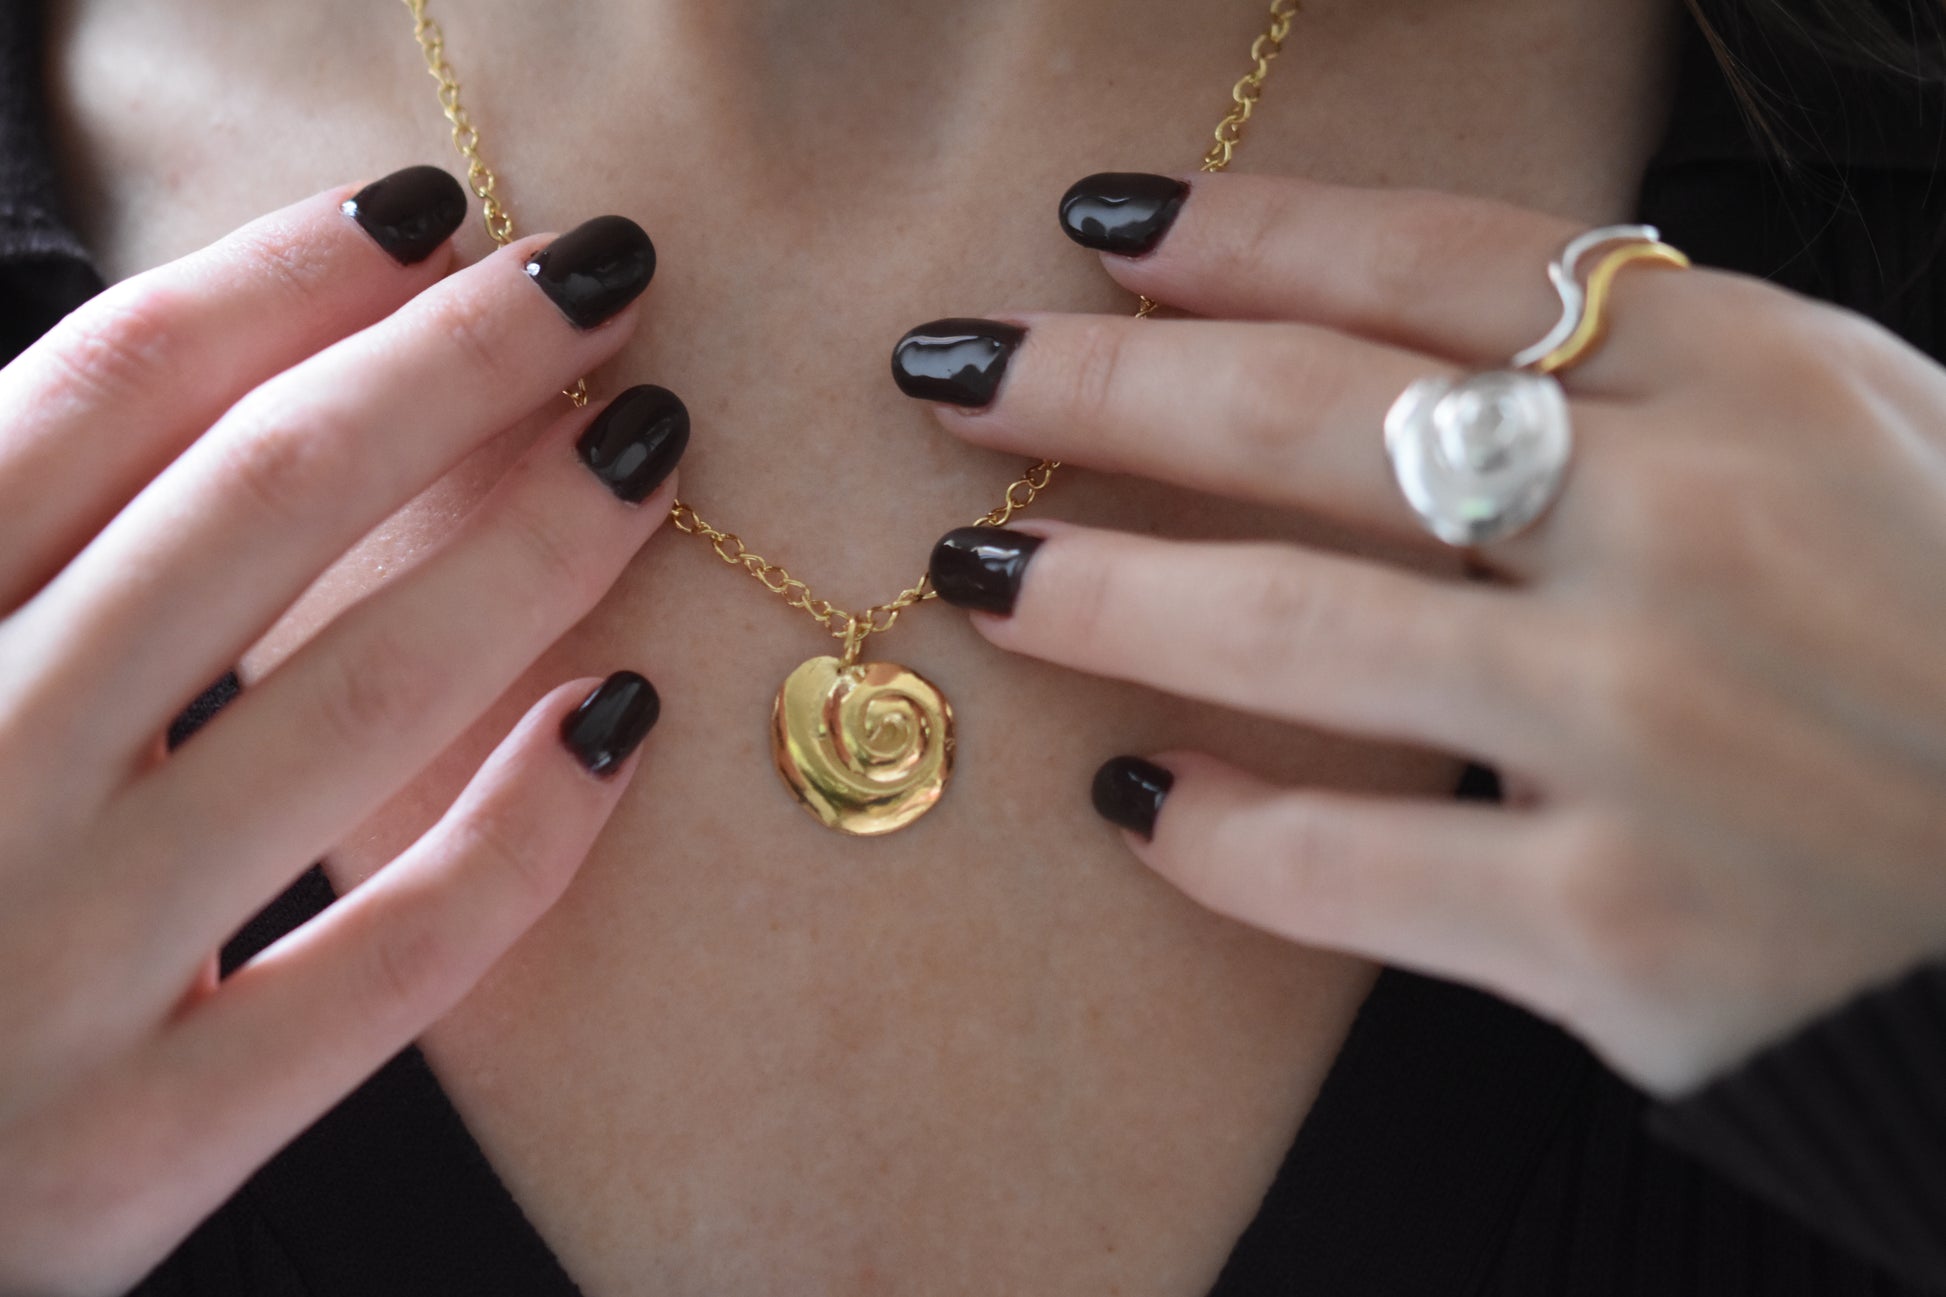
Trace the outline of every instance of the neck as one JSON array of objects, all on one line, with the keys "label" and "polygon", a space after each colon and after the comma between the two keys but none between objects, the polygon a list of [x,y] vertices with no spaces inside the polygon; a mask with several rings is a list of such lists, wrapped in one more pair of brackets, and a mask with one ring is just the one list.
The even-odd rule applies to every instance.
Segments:
[{"label": "neck", "polygon": [[685,133],[701,147],[735,138],[737,157],[788,170],[839,166],[867,151],[880,161],[965,156],[980,149],[981,135],[1007,128],[1016,142],[1045,132],[1049,112],[1112,115],[1132,100],[1172,102],[1185,121],[1207,117],[1243,67],[1250,42],[1268,18],[1268,0],[747,0],[586,0],[539,6],[528,0],[472,0],[464,9],[440,14],[481,85],[556,81],[575,102],[596,102],[626,120],[658,102],[661,127]]},{"label": "neck", "polygon": [[[576,0],[542,6],[527,0],[473,0],[440,11],[471,76],[497,94],[526,81],[525,102],[551,102],[558,122],[603,121],[707,163],[725,182],[780,189],[814,179],[840,201],[853,183],[927,191],[970,166],[1017,164],[1022,148],[1061,150],[1077,140],[1120,137],[1154,141],[1153,154],[1100,159],[1102,167],[1172,169],[1197,156],[1268,15],[1269,0]],[[1588,104],[1601,104],[1615,131],[1653,135],[1659,124],[1661,53],[1679,6],[1660,0],[1306,0],[1255,132],[1276,139],[1310,138],[1326,120],[1347,147],[1363,132],[1380,139],[1402,122],[1504,124],[1522,136]],[[1250,163],[1306,166],[1309,156],[1258,149]],[[618,174],[659,163],[637,156],[613,161]]]}]

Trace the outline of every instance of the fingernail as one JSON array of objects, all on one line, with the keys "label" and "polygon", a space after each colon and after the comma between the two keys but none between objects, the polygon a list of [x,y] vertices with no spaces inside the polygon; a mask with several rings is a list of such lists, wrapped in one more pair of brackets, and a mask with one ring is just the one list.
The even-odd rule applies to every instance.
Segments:
[{"label": "fingernail", "polygon": [[652,241],[639,225],[625,217],[608,214],[583,223],[531,256],[524,269],[577,329],[592,329],[615,315],[647,288],[656,268],[656,254]]},{"label": "fingernail", "polygon": [[1166,769],[1139,757],[1119,756],[1109,760],[1098,769],[1093,782],[1092,798],[1095,811],[1111,823],[1137,833],[1146,839],[1153,836],[1154,826],[1163,802],[1174,782],[1174,776]]},{"label": "fingernail", "polygon": [[1042,537],[994,527],[966,526],[947,533],[934,545],[929,564],[929,576],[940,597],[958,607],[1006,615],[1012,613],[1029,560],[1042,543]]},{"label": "fingernail", "polygon": [[622,392],[593,420],[576,444],[581,459],[616,496],[632,504],[640,503],[666,479],[681,457],[689,440],[690,420],[684,403],[672,392],[656,385],[640,385]]},{"label": "fingernail", "polygon": [[658,695],[648,680],[632,671],[619,671],[607,678],[563,721],[560,732],[563,742],[575,757],[590,773],[605,776],[617,769],[639,745],[658,720],[660,707]]},{"label": "fingernail", "polygon": [[371,183],[341,205],[341,212],[355,220],[386,253],[401,265],[413,265],[427,258],[457,230],[467,215],[467,194],[456,179],[441,168],[423,165],[404,168]]},{"label": "fingernail", "polygon": [[1132,256],[1150,252],[1168,232],[1188,194],[1190,185],[1178,178],[1142,173],[1099,173],[1075,183],[1062,198],[1059,213],[1061,228],[1074,241],[1093,250]]},{"label": "fingernail", "polygon": [[892,375],[902,391],[912,398],[976,408],[991,404],[1015,349],[1026,334],[1023,328],[997,321],[949,317],[910,330],[896,346],[892,356]]}]

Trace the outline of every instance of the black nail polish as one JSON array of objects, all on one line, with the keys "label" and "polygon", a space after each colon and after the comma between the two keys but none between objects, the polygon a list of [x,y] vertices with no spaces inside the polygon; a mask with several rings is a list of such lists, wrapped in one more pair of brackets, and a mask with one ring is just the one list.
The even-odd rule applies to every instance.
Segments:
[{"label": "black nail polish", "polygon": [[1164,768],[1139,757],[1121,756],[1110,759],[1098,769],[1093,782],[1092,799],[1095,810],[1105,819],[1118,826],[1135,832],[1146,838],[1152,838],[1155,824],[1163,802],[1173,785],[1174,775]]},{"label": "black nail polish", "polygon": [[991,403],[1015,349],[1026,334],[1024,329],[1000,321],[949,317],[910,330],[895,347],[891,361],[894,380],[907,396],[977,409]]},{"label": "black nail polish", "polygon": [[1085,178],[1071,187],[1061,200],[1059,215],[1062,230],[1075,242],[1098,251],[1133,256],[1150,252],[1169,230],[1189,192],[1189,184],[1176,178],[1143,173],[1102,173]]},{"label": "black nail polish", "polygon": [[1012,613],[1028,562],[1042,543],[1042,538],[1027,533],[992,527],[966,526],[949,532],[936,543],[929,562],[929,576],[940,597],[958,607],[1006,615]]},{"label": "black nail polish", "polygon": [[632,504],[641,502],[665,480],[681,457],[689,441],[690,421],[685,405],[674,393],[656,385],[640,385],[620,393],[592,422],[576,443],[580,458],[616,496]]},{"label": "black nail polish", "polygon": [[650,681],[632,671],[619,671],[607,678],[562,723],[560,733],[564,743],[582,765],[595,775],[608,775],[621,765],[644,739],[659,718],[660,700]]},{"label": "black nail polish", "polygon": [[611,215],[588,220],[531,256],[524,269],[577,329],[592,329],[617,314],[648,286],[656,267],[656,251],[647,233],[626,217]]},{"label": "black nail polish", "polygon": [[441,168],[423,165],[404,168],[371,183],[341,205],[341,212],[355,220],[387,254],[403,266],[424,261],[459,228],[467,213],[467,194],[456,179]]}]

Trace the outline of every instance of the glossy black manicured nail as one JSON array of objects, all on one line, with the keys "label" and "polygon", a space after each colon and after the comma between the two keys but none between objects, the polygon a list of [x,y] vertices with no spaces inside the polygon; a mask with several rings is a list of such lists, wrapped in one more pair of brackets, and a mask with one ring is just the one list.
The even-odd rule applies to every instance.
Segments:
[{"label": "glossy black manicured nail", "polygon": [[891,360],[893,377],[900,388],[909,397],[975,408],[991,404],[1013,353],[1025,335],[1025,329],[998,321],[949,317],[910,330],[895,347]]},{"label": "glossy black manicured nail", "polygon": [[1062,229],[1075,242],[1098,251],[1133,256],[1150,252],[1169,230],[1189,192],[1189,184],[1176,178],[1144,173],[1102,173],[1085,178],[1071,187],[1060,202],[1059,216]]},{"label": "glossy black manicured nail", "polygon": [[341,205],[341,212],[355,220],[387,254],[402,265],[413,265],[427,258],[459,228],[467,213],[467,194],[456,179],[441,168],[423,165],[404,168],[371,183]]},{"label": "glossy black manicured nail", "polygon": [[966,526],[949,532],[936,543],[929,562],[929,576],[940,597],[958,607],[1006,615],[1013,611],[1027,565],[1043,538],[1022,532],[992,527]]},{"label": "glossy black manicured nail", "polygon": [[562,723],[560,733],[564,743],[579,762],[592,773],[603,776],[611,774],[629,757],[657,722],[660,710],[659,697],[649,681],[633,671],[619,671],[607,678]]},{"label": "glossy black manicured nail", "polygon": [[690,421],[685,405],[674,393],[655,385],[640,385],[622,392],[596,417],[576,443],[580,458],[615,495],[630,503],[640,503],[664,481],[680,459],[689,441]]},{"label": "glossy black manicured nail", "polygon": [[531,256],[524,269],[577,329],[591,329],[613,317],[647,288],[656,268],[656,254],[652,241],[639,225],[625,217],[612,215],[594,218],[573,229]]},{"label": "glossy black manicured nail", "polygon": [[1139,757],[1119,756],[1109,760],[1098,769],[1093,782],[1092,797],[1095,810],[1110,823],[1152,839],[1155,823],[1163,802],[1173,785],[1174,776],[1164,768]]}]

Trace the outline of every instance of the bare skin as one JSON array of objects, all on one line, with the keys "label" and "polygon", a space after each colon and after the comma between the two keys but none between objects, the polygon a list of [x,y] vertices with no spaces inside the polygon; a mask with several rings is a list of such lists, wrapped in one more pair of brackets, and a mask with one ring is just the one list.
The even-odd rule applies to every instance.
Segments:
[{"label": "bare skin", "polygon": [[[612,596],[423,779],[328,862],[342,893],[417,834],[546,683],[633,665],[661,687],[666,713],[628,798],[563,900],[423,1043],[440,1079],[538,1229],[587,1293],[1205,1291],[1257,1205],[1374,975],[1369,963],[1292,946],[1205,912],[1137,865],[1085,804],[1088,774],[1114,752],[1200,748],[1286,783],[1423,793],[1451,786],[1455,760],[1290,729],[998,653],[945,607],[923,608],[875,649],[939,680],[960,710],[962,765],[943,805],[912,830],[873,844],[828,835],[793,807],[768,768],[764,723],[774,687],[799,660],[828,650],[815,626],[668,530],[645,548]],[[871,603],[911,581],[939,533],[988,506],[1019,461],[949,439],[886,378],[885,353],[907,327],[938,316],[1126,308],[1129,299],[1053,228],[1054,199],[1085,172],[1189,166],[1259,23],[1255,4],[630,4],[529,5],[483,0],[436,11],[524,231],[558,230],[605,210],[633,215],[655,236],[663,261],[639,333],[597,386],[655,381],[682,393],[697,418],[683,495],[836,600]],[[163,262],[298,194],[414,161],[454,162],[403,11],[389,0],[265,8],[218,0],[69,0],[56,25],[52,66],[73,207],[111,279]],[[1671,7],[1645,0],[1482,0],[1478,4],[1322,4],[1302,18],[1241,157],[1245,169],[1480,193],[1590,223],[1624,219],[1662,123]],[[512,434],[366,541],[249,658],[246,677],[266,673],[331,614],[450,527],[536,429]],[[1048,516],[1186,536],[1272,535],[1374,552],[1343,530],[1135,480],[1073,473],[1046,503]]]}]

